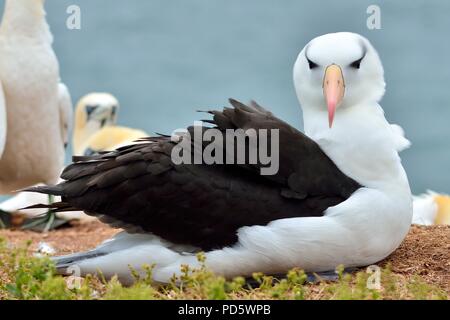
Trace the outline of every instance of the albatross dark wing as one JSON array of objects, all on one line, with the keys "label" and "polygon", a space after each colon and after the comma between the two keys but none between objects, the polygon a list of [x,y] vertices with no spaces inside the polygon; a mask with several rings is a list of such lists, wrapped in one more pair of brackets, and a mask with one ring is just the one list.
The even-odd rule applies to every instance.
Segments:
[{"label": "albatross dark wing", "polygon": [[220,129],[230,128],[280,128],[280,171],[277,176],[269,177],[256,174],[253,167],[233,165],[175,165],[171,160],[171,152],[175,145],[168,137],[147,138],[143,143],[124,147],[112,152],[83,158],[66,168],[62,175],[65,182],[55,186],[38,187],[27,190],[62,196],[62,202],[50,206],[58,211],[78,209],[99,217],[104,221],[113,225],[150,232],[174,243],[190,244],[205,250],[231,245],[237,241],[236,231],[242,226],[265,225],[276,219],[295,217],[321,216],[328,207],[336,205],[345,200],[359,185],[341,173],[315,143],[299,132],[256,105],[249,107],[233,102],[235,109],[226,109],[222,112],[213,112],[216,126]]},{"label": "albatross dark wing", "polygon": [[[233,108],[226,108],[222,111],[213,111],[209,112],[215,117],[213,122],[219,130],[234,129],[268,129],[270,138],[270,129],[279,129],[279,148],[280,164],[278,173],[272,176],[265,176],[270,179],[286,186],[284,194],[302,198],[314,195],[336,195],[347,199],[360,185],[342,173],[331,160],[324,153],[315,142],[293,127],[278,118],[253,101],[247,106],[237,100],[229,99]],[[246,166],[259,172],[261,165]],[[252,147],[248,145],[246,151]]]}]

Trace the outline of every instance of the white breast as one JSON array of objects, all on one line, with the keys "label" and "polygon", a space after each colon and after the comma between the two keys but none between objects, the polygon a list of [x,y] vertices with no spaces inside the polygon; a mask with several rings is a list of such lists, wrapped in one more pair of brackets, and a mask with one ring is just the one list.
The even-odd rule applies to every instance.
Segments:
[{"label": "white breast", "polygon": [[46,37],[36,39],[32,37],[18,36],[10,32],[6,33],[0,31],[0,79],[2,83],[5,100],[7,119],[7,137],[3,154],[0,160],[0,192],[4,193],[40,182],[49,183],[55,183],[63,164],[64,158],[64,150],[59,127],[60,122],[58,106],[58,93],[59,71],[58,63],[48,38]]},{"label": "white breast", "polygon": [[[372,256],[378,247],[380,256],[388,255],[401,243],[409,229],[412,218],[412,197],[407,177],[398,154],[399,142],[399,137],[386,120],[380,107],[376,106],[356,106],[352,109],[346,110],[337,114],[335,124],[331,130],[327,128],[326,117],[318,112],[305,112],[305,129],[308,135],[318,143],[323,150],[344,173],[358,182],[364,187],[353,195],[346,201],[337,206],[327,210],[327,216],[331,217],[350,230],[353,240],[371,249]],[[364,257],[364,247],[361,247],[361,257]]]}]

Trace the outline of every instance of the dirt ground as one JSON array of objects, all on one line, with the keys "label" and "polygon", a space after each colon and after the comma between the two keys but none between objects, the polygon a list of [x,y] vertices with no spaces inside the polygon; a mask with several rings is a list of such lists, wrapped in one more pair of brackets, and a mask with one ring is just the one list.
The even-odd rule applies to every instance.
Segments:
[{"label": "dirt ground", "polygon": [[[450,226],[439,226],[425,227],[413,226],[409,234],[401,246],[389,257],[384,261],[379,264],[383,266],[389,263],[393,272],[408,278],[419,274],[427,283],[436,285],[450,294]],[[88,249],[92,248],[121,230],[111,228],[99,222],[90,222],[81,224],[74,223],[72,227],[49,232],[45,234],[41,234],[28,231],[22,231],[0,230],[0,237],[5,238],[14,245],[20,245],[31,239],[32,243],[31,248],[36,248],[40,242],[44,242],[55,248],[58,254],[66,254]]]},{"label": "dirt ground", "polygon": [[427,283],[439,286],[448,293],[450,292],[450,226],[433,226],[429,227],[413,226],[404,242],[392,255],[382,262],[382,264],[390,263],[393,272],[409,277],[416,275],[420,275]]}]

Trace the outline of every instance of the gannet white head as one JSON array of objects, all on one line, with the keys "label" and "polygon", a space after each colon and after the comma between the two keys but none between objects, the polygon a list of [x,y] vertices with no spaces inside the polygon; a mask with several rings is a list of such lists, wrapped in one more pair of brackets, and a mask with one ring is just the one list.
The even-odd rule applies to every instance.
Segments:
[{"label": "gannet white head", "polygon": [[13,7],[17,15],[32,14],[40,15],[45,14],[44,8],[45,2],[45,0],[31,0],[33,1],[25,0],[6,0],[6,8]]},{"label": "gannet white head", "polygon": [[45,3],[45,0],[6,0],[5,5],[3,24],[8,24],[11,22],[20,22],[26,24],[32,24],[44,17],[45,17],[45,11],[44,7]]},{"label": "gannet white head", "polygon": [[45,18],[46,14],[44,6],[46,0],[5,0],[5,7],[0,29],[0,35],[15,37],[13,36],[28,37],[34,39],[36,39],[40,37],[49,43],[53,43],[53,37]]},{"label": "gannet white head", "polygon": [[75,125],[73,143],[75,154],[77,154],[77,149],[82,147],[83,143],[87,141],[89,137],[96,133],[101,129],[108,126],[115,125],[117,121],[117,117],[119,106],[118,100],[112,95],[108,93],[91,93],[81,98],[77,104],[75,114]]},{"label": "gannet white head", "polygon": [[330,129],[333,124],[335,113],[339,113],[341,109],[372,102],[377,103],[383,97],[385,90],[384,71],[378,55],[376,51],[367,39],[357,34],[345,32],[322,35],[314,39],[306,45],[299,55],[294,67],[294,81],[298,97],[303,109],[312,108],[323,108],[328,111],[328,120]]}]

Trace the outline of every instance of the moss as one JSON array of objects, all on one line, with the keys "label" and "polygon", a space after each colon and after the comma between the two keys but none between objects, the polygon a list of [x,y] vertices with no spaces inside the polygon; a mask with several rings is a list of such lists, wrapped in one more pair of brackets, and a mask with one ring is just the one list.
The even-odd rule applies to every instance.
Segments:
[{"label": "moss", "polygon": [[425,282],[418,276],[414,276],[411,282],[407,283],[408,290],[411,294],[413,299],[418,300],[425,300],[427,299],[440,300],[449,299],[445,292],[441,289],[434,286],[430,286]]},{"label": "moss", "polygon": [[155,295],[156,290],[150,285],[142,281],[139,281],[131,287],[123,287],[116,277],[109,281],[106,285],[106,290],[102,298],[106,300],[152,300],[156,298]]},{"label": "moss", "polygon": [[197,255],[199,267],[192,269],[188,266],[182,266],[179,277],[174,276],[168,285],[156,286],[152,285],[152,273],[154,266],[142,266],[143,273],[129,269],[136,281],[133,286],[125,287],[115,278],[107,281],[101,276],[88,276],[74,286],[70,278],[64,278],[55,274],[55,268],[49,259],[32,257],[28,244],[20,248],[10,248],[4,240],[0,239],[0,299],[61,300],[65,299],[76,300],[100,299],[109,300],[186,299],[212,299],[216,300],[237,299],[334,299],[338,300],[371,299],[448,299],[448,295],[444,290],[428,284],[419,275],[409,279],[392,272],[389,265],[380,271],[381,289],[369,289],[367,285],[370,275],[363,270],[354,274],[344,274],[342,265],[337,270],[340,279],[336,282],[321,281],[315,284],[306,283],[307,276],[302,270],[294,269],[288,272],[285,278],[280,280],[257,272],[252,276],[257,285],[252,288],[248,287],[244,278],[240,277],[230,280],[215,275],[206,268],[204,254]]}]

